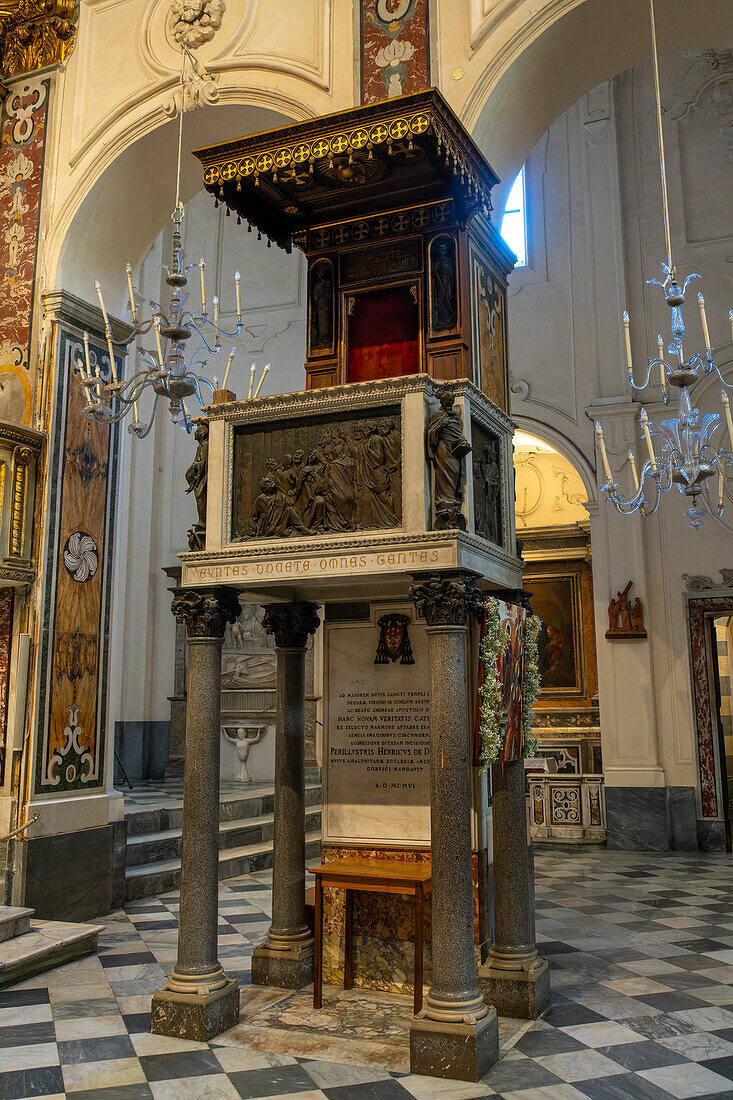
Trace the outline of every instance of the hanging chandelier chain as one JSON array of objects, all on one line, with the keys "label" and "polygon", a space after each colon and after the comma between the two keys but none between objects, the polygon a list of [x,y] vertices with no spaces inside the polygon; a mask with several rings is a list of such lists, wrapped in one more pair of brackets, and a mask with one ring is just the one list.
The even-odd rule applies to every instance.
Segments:
[{"label": "hanging chandelier chain", "polygon": [[662,193],[662,203],[667,259],[671,278],[674,282],[674,268],[672,250],[667,175],[662,116],[662,109],[659,70],[658,48],[654,4],[654,0],[649,1],[652,52],[657,126],[660,160],[660,169]]}]

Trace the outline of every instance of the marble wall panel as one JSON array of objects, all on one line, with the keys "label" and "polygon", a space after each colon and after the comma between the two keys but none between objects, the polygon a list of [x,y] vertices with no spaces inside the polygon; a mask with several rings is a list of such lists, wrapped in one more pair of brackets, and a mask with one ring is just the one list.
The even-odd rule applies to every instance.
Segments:
[{"label": "marble wall panel", "polygon": [[430,86],[428,0],[361,0],[361,69],[362,103],[369,103],[421,90]]},{"label": "marble wall panel", "polygon": [[33,319],[34,289],[43,177],[47,117],[51,79],[31,77],[14,83],[2,105],[0,149],[0,274],[2,290],[0,297],[0,374],[2,381],[0,392],[0,418],[25,425],[30,424],[31,404],[31,381],[29,377],[29,354]]},{"label": "marble wall panel", "polygon": [[8,732],[7,723],[9,690],[10,682],[10,657],[12,638],[14,592],[13,588],[2,588],[0,592],[0,786],[4,785],[5,779],[4,770]]}]

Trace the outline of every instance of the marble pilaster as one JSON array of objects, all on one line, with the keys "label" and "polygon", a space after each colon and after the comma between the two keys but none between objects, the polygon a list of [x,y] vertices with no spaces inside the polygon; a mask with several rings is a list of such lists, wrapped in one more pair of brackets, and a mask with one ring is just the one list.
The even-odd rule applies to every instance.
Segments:
[{"label": "marble pilaster", "polygon": [[155,1033],[204,1042],[235,1025],[239,1016],[239,990],[237,982],[226,977],[217,956],[218,902],[220,706],[221,688],[221,652],[226,625],[237,620],[241,610],[236,592],[224,586],[205,590],[175,589],[172,610],[177,619],[186,624],[189,654],[186,758],[185,765],[182,863],[177,961],[168,982],[154,993],[150,1029]]},{"label": "marble pilaster", "polygon": [[266,630],[275,637],[277,661],[277,714],[274,789],[274,829],[272,922],[265,941],[254,949],[252,962],[252,983],[298,989],[309,983],[313,975],[313,938],[306,920],[305,905],[305,661],[308,638],[318,629],[319,621],[316,604],[298,602],[265,606],[263,624]]},{"label": "marble pilaster", "polygon": [[412,1073],[477,1081],[498,1058],[498,1027],[495,1009],[486,1005],[477,984],[475,960],[471,847],[471,741],[468,728],[466,647],[468,616],[480,610],[482,598],[473,574],[449,572],[416,577],[409,595],[427,622],[430,667],[432,922],[433,981],[421,1013],[412,1021],[410,1031],[410,1061]]}]

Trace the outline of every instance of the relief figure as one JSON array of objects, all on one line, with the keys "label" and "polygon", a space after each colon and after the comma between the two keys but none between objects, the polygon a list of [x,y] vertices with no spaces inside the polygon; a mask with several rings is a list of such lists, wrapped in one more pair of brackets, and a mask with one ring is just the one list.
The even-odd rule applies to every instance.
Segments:
[{"label": "relief figure", "polygon": [[[299,447],[276,458],[272,454],[263,462],[264,473],[259,482],[260,492],[253,504],[249,516],[241,517],[238,533],[240,537],[277,537],[397,526],[401,517],[401,437],[397,418],[383,417],[328,427],[316,434],[308,448]],[[246,453],[239,460],[246,461]]]},{"label": "relief figure", "polygon": [[447,237],[435,238],[431,244],[432,326],[434,330],[453,328],[457,322],[457,310],[455,241]]},{"label": "relief figure", "polygon": [[198,516],[197,521],[188,533],[189,546],[191,550],[201,550],[205,549],[207,496],[208,458],[208,425],[204,423],[198,423],[195,430],[195,439],[198,445],[193,462],[186,471],[185,476],[188,486],[186,494],[193,492],[196,501]]}]

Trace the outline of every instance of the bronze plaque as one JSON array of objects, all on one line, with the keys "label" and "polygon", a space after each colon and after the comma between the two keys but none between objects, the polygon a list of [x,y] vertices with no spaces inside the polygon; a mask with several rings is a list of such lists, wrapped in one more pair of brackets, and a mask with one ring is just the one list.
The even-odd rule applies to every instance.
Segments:
[{"label": "bronze plaque", "polygon": [[239,426],[235,429],[232,515],[232,539],[281,538],[338,532],[398,527],[402,520],[402,448],[400,408],[396,406],[374,411],[304,418],[272,424]]},{"label": "bronze plaque", "polygon": [[474,420],[472,424],[472,451],[470,460],[472,464],[473,484],[474,530],[477,535],[498,546],[503,546],[501,483],[501,449],[499,439]]},{"label": "bronze plaque", "polygon": [[422,243],[420,238],[409,239],[374,245],[342,252],[340,256],[340,277],[341,285],[362,283],[371,280],[417,273],[422,269]]}]

